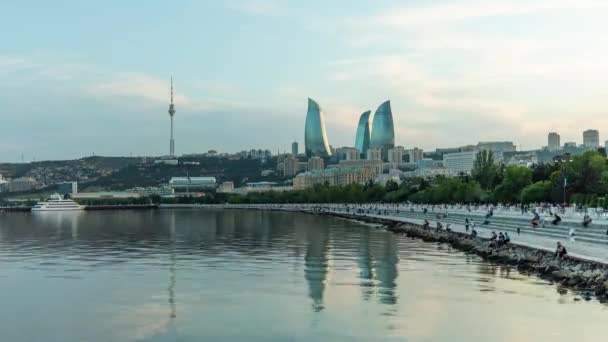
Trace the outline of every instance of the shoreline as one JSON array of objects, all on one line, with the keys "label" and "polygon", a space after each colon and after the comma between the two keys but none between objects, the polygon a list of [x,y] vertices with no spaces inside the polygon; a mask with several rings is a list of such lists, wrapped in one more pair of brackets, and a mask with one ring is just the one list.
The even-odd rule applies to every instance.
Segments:
[{"label": "shoreline", "polygon": [[505,246],[494,248],[489,248],[489,239],[480,237],[473,238],[467,234],[445,230],[425,229],[420,225],[390,219],[323,211],[316,211],[297,209],[256,208],[234,207],[224,209],[251,209],[265,211],[273,211],[294,212],[339,218],[383,228],[390,232],[421,240],[425,242],[433,242],[446,243],[455,248],[466,253],[474,254],[485,260],[498,264],[515,267],[520,272],[527,275],[534,275],[565,288],[571,289],[586,300],[591,300],[594,296],[602,303],[608,303],[608,264],[567,255],[561,260],[556,260],[553,252],[542,249],[517,244],[512,242]]},{"label": "shoreline", "polygon": [[[425,229],[416,224],[363,216],[323,212],[318,214],[369,223],[382,225],[386,230],[396,234],[401,234],[411,238],[416,238],[428,242],[435,242],[446,243],[461,251],[478,255],[485,260],[510,266],[515,266],[517,270],[528,275],[536,275],[544,279],[549,280],[564,287],[570,288],[579,293],[585,300],[589,300],[594,296],[602,303],[608,302],[608,265],[595,261],[585,260],[567,255],[560,261],[555,260],[553,253],[548,251],[512,243],[498,248],[489,248],[489,239],[478,237],[473,238],[468,235],[459,232],[437,231],[433,229]],[[300,211],[305,213],[314,214],[314,212]]]}]

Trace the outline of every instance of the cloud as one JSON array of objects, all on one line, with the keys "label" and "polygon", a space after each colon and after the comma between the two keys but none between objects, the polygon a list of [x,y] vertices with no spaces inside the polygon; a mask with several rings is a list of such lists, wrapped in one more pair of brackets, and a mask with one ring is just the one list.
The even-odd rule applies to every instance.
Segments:
[{"label": "cloud", "polygon": [[433,26],[439,23],[454,22],[479,18],[506,16],[517,16],[534,14],[551,11],[563,11],[589,9],[608,8],[608,2],[597,0],[543,0],[529,1],[525,0],[493,1],[478,0],[474,1],[452,2],[429,6],[411,6],[392,8],[372,17],[369,21],[369,25],[386,26],[393,28],[409,28]]}]

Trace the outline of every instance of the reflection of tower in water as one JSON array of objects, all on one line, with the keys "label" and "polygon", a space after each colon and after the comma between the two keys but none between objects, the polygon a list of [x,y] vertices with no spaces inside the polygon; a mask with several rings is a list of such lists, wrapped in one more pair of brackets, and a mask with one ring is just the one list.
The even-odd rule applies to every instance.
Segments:
[{"label": "reflection of tower in water", "polygon": [[375,271],[378,282],[379,301],[384,304],[396,304],[397,300],[397,297],[395,293],[396,285],[396,280],[398,276],[398,269],[397,267],[398,261],[396,240],[391,233],[381,234],[380,244],[378,250],[373,250],[372,252],[375,257]]},{"label": "reflection of tower in water", "polygon": [[359,241],[359,255],[358,260],[360,284],[362,292],[362,296],[364,300],[368,300],[373,292],[374,284],[373,261],[370,249],[370,238],[369,240],[370,230],[368,229],[362,229]]},{"label": "reflection of tower in water", "polygon": [[320,225],[319,229],[311,228],[308,232],[308,238],[305,259],[305,278],[308,284],[309,290],[309,295],[313,302],[313,310],[317,312],[324,310],[323,301],[326,279],[328,272],[328,258],[327,258],[329,239],[329,229]]},{"label": "reflection of tower in water", "polygon": [[176,241],[175,220],[175,212],[171,212],[170,225],[170,267],[169,265],[170,278],[168,290],[168,301],[170,308],[170,319],[172,320],[176,317],[176,313],[175,292],[174,292],[176,281],[176,264],[175,245]]}]

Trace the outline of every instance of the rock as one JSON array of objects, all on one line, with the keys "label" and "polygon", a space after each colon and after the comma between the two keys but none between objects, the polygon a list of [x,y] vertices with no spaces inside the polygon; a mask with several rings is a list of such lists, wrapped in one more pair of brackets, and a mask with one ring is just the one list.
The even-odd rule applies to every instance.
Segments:
[{"label": "rock", "polygon": [[568,277],[566,273],[565,275],[565,272],[560,270],[556,270],[556,271],[551,272],[551,275],[554,279],[559,281],[560,280],[564,279]]},{"label": "rock", "polygon": [[577,272],[581,271],[582,267],[582,264],[579,263],[577,264],[573,267],[572,266],[572,270],[573,272]]},{"label": "rock", "polygon": [[525,255],[523,260],[526,262],[531,263],[538,263],[539,261],[539,257],[532,255]]},{"label": "rock", "polygon": [[592,271],[588,270],[586,271],[584,271],[582,275],[583,278],[590,279],[594,277],[594,273]]},{"label": "rock", "polygon": [[607,293],[608,291],[608,280],[606,280],[603,285],[605,290],[606,290]]},{"label": "rock", "polygon": [[569,286],[574,286],[582,282],[582,281],[581,277],[574,275],[576,276],[574,276],[566,281],[566,285]]}]

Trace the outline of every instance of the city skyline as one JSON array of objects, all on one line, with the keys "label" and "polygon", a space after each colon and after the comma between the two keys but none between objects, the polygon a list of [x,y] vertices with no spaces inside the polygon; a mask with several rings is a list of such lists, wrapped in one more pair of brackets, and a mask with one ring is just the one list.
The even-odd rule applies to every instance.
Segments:
[{"label": "city skyline", "polygon": [[140,4],[109,0],[103,6],[66,0],[50,3],[41,2],[34,7],[16,1],[4,5],[11,14],[3,23],[6,32],[15,27],[23,27],[19,35],[7,35],[0,57],[0,98],[4,110],[0,143],[0,163],[39,160],[72,159],[90,155],[161,155],[167,152],[167,81],[172,74],[180,81],[174,98],[181,115],[175,130],[177,155],[214,149],[233,152],[254,147],[285,150],[293,139],[304,143],[302,99],[310,96],[323,104],[327,129],[332,146],[353,146],[361,109],[390,97],[393,110],[396,145],[430,150],[439,147],[460,146],[482,141],[513,140],[519,148],[534,149],[546,145],[547,132],[559,132],[561,141],[582,143],[581,132],[588,129],[606,130],[603,76],[608,69],[608,49],[604,43],[608,3],[594,0],[558,0],[479,2],[474,0],[395,3],[391,0],[366,3],[312,1],[305,6],[295,1],[249,0],[212,3],[177,1],[169,8],[161,2],[150,1],[142,13]]}]

